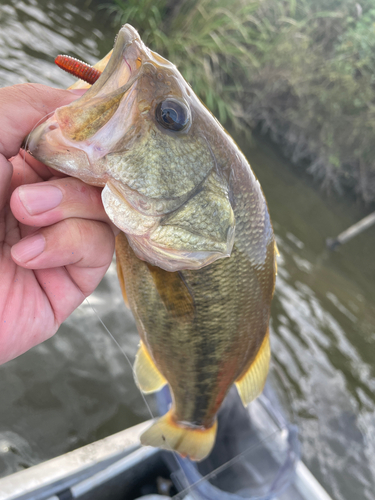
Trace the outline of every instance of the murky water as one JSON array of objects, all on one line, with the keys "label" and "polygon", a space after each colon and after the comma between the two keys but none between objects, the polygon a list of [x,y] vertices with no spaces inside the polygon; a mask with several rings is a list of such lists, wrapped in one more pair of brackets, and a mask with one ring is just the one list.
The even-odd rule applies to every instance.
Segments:
[{"label": "murky water", "polygon": [[[272,316],[273,363],[270,377],[292,421],[298,423],[305,462],[335,500],[371,500],[375,496],[375,265],[374,261],[375,227],[369,230],[332,255],[325,250],[325,238],[335,235],[363,216],[359,209],[346,202],[326,198],[313,187],[310,179],[301,178],[270,144],[260,141],[250,144],[237,138],[260,180],[267,197],[280,251],[279,272]],[[123,304],[113,265],[96,292],[66,322],[55,337],[0,368],[0,475],[5,475],[68,451],[149,418],[146,408],[133,382],[131,368],[102,326],[92,306],[132,360],[136,351],[138,338],[131,315]],[[14,1],[0,6],[0,86],[30,81],[65,87],[74,80],[53,65],[53,58],[59,53],[66,53],[93,63],[111,48],[116,29],[82,2],[73,4],[52,0]]]}]

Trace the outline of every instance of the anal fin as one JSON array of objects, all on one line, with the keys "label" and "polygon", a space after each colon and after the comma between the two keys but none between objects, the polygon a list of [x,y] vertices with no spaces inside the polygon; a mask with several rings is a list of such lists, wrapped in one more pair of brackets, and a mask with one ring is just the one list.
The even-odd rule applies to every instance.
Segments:
[{"label": "anal fin", "polygon": [[155,365],[155,364],[143,342],[141,342],[140,346],[135,359],[134,368],[134,374],[136,383],[140,390],[145,394],[155,392],[161,389],[165,385],[167,384],[167,381]]},{"label": "anal fin", "polygon": [[170,450],[176,451],[184,457],[188,456],[192,460],[200,461],[209,455],[214,445],[217,429],[217,421],[208,429],[204,428],[181,426],[174,418],[172,408],[168,413],[159,419],[147,430],[141,436],[141,444],[148,445]]},{"label": "anal fin", "polygon": [[236,380],[235,384],[244,406],[246,406],[253,400],[260,395],[263,390],[269,369],[270,357],[270,351],[269,332],[267,331],[261,346],[254,360],[248,369]]}]

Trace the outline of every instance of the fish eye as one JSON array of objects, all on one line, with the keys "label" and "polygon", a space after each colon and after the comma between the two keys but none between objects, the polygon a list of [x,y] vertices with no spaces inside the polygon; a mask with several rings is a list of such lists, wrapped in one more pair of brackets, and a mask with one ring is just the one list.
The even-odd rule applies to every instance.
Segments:
[{"label": "fish eye", "polygon": [[183,104],[175,100],[171,99],[166,99],[158,104],[155,112],[158,123],[163,127],[170,130],[175,131],[181,131],[188,125],[190,116],[188,108]]}]

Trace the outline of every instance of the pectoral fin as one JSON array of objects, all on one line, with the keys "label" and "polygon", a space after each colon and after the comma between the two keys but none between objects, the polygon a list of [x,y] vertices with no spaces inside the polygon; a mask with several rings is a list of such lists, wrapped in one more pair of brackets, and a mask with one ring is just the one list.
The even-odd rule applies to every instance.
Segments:
[{"label": "pectoral fin", "polygon": [[175,318],[185,322],[193,320],[195,313],[195,304],[192,296],[179,272],[168,272],[158,267],[147,264],[158,292],[163,302],[165,307],[171,315]]},{"label": "pectoral fin", "polygon": [[142,392],[146,394],[158,391],[165,385],[167,384],[167,381],[161,373],[160,373],[143,342],[141,342],[140,346],[135,359],[134,368],[134,373],[136,384]]},{"label": "pectoral fin", "polygon": [[249,368],[236,380],[235,384],[244,406],[246,406],[253,400],[260,395],[263,390],[269,369],[270,355],[270,349],[269,334],[268,331],[257,354],[255,359]]},{"label": "pectoral fin", "polygon": [[127,252],[124,247],[124,245],[128,245],[125,234],[121,232],[116,238],[116,264],[118,277],[124,301],[127,307],[129,308],[129,304],[126,292],[124,274],[122,269],[126,266],[126,256]]}]

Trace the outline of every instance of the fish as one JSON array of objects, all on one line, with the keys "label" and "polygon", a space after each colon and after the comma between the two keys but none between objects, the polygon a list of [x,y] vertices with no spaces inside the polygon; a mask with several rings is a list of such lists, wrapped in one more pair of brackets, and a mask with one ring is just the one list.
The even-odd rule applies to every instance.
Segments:
[{"label": "fish", "polygon": [[29,141],[29,152],[39,160],[61,172],[102,188],[103,206],[110,219],[121,231],[116,240],[117,269],[123,297],[133,313],[141,340],[134,364],[135,381],[143,393],[154,393],[168,383],[173,402],[168,412],[154,422],[141,437],[142,444],[173,450],[194,460],[202,460],[212,451],[217,431],[217,413],[231,386],[235,384],[245,407],[262,392],[269,368],[270,358],[269,320],[276,273],[276,244],[267,204],[259,182],[246,159],[230,136],[199,99],[173,63],[147,48],[134,28],[127,23],[119,30],[112,52],[98,66],[102,73],[98,79],[77,101],[57,109],[51,117],[32,132]]}]

